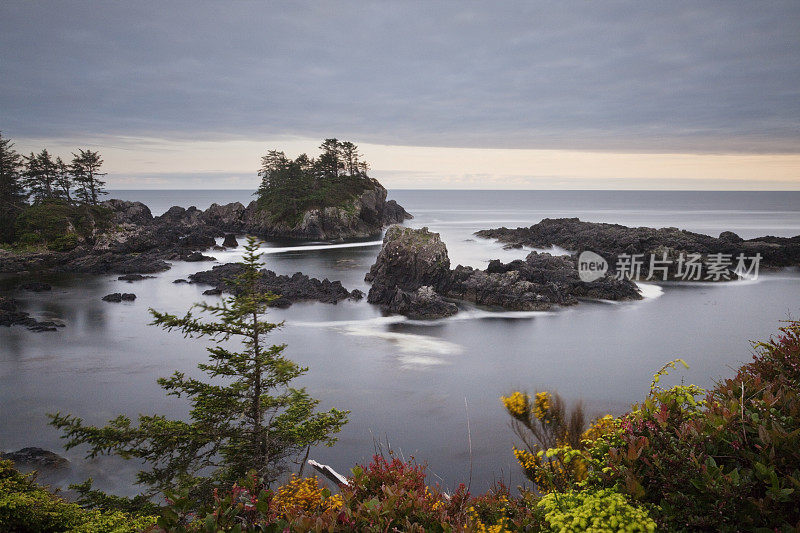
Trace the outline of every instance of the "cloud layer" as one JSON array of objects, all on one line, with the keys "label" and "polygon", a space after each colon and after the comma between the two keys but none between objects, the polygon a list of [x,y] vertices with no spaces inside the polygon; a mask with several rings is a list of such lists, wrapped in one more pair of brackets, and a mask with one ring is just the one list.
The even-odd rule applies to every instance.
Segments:
[{"label": "cloud layer", "polygon": [[97,135],[216,140],[296,136],[310,138],[336,136],[364,143],[461,147],[718,152],[797,152],[800,142],[800,2],[642,2],[501,3],[477,2],[291,2],[146,2],[84,3],[7,1],[0,4],[0,129],[15,138],[78,138]]}]

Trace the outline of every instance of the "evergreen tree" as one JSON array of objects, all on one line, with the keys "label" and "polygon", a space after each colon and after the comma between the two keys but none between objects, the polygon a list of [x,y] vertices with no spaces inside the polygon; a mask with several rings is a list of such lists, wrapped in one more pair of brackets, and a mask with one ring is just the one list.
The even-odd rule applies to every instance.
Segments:
[{"label": "evergreen tree", "polygon": [[58,196],[56,188],[57,174],[57,164],[52,158],[47,149],[43,149],[39,154],[30,153],[30,155],[25,157],[25,169],[23,174],[24,184],[28,190],[30,195],[35,203],[39,203],[54,199]]},{"label": "evergreen tree", "polygon": [[[190,421],[176,421],[157,415],[140,415],[136,427],[127,416],[119,416],[104,427],[86,426],[80,418],[59,414],[51,415],[51,424],[62,430],[68,448],[84,444],[89,445],[89,457],[107,453],[144,460],[151,468],[138,474],[138,481],[151,487],[152,492],[194,488],[201,495],[210,486],[229,486],[253,469],[264,484],[271,484],[285,469],[289,458],[296,457],[316,444],[333,445],[334,435],[346,421],[347,412],[334,409],[324,412],[315,412],[318,402],[301,389],[291,387],[290,382],[308,370],[283,356],[285,345],[266,346],[264,336],[282,325],[263,320],[267,307],[277,296],[259,291],[260,266],[257,240],[249,238],[241,272],[232,282],[234,294],[218,305],[196,304],[197,308],[216,319],[203,322],[190,312],[180,317],[151,310],[155,324],[169,331],[176,330],[190,337],[206,337],[214,341],[208,349],[209,361],[197,366],[217,383],[188,377],[180,371],[158,381],[168,395],[187,398],[191,404]],[[235,352],[233,340],[239,340],[241,348]]]},{"label": "evergreen tree", "polygon": [[22,181],[23,157],[14,150],[11,139],[1,137],[3,132],[0,132],[0,242],[12,242],[14,238],[14,222],[20,210],[24,207],[27,196]]},{"label": "evergreen tree", "polygon": [[103,188],[105,182],[99,179],[107,173],[101,173],[100,169],[103,163],[99,153],[88,150],[84,150],[80,149],[78,154],[73,153],[73,159],[70,166],[74,182],[76,186],[76,195],[81,202],[95,206],[98,202],[99,195],[108,194]]},{"label": "evergreen tree", "polygon": [[73,179],[70,168],[60,157],[57,157],[55,161],[55,185],[59,196],[63,198],[70,203],[72,202],[71,192],[73,185]]}]

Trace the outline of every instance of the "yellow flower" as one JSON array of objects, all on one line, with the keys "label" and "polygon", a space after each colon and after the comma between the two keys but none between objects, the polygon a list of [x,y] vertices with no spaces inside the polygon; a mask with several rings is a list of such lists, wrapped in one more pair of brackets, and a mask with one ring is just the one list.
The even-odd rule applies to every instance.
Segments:
[{"label": "yellow flower", "polygon": [[534,402],[534,415],[537,419],[541,420],[545,420],[551,407],[550,394],[545,391],[536,394]]},{"label": "yellow flower", "polygon": [[501,400],[507,411],[513,416],[519,418],[524,418],[528,412],[529,404],[529,396],[518,391],[507,397],[503,396]]},{"label": "yellow flower", "polygon": [[618,427],[619,421],[610,415],[606,415],[603,417],[598,419],[583,433],[582,438],[584,440],[588,440],[592,441],[598,439],[598,438],[611,432]]},{"label": "yellow flower", "polygon": [[278,489],[272,503],[276,510],[288,516],[333,510],[338,510],[344,504],[341,495],[331,495],[325,498],[323,494],[323,489],[319,484],[319,479],[315,477],[301,478],[294,475],[289,481]]}]

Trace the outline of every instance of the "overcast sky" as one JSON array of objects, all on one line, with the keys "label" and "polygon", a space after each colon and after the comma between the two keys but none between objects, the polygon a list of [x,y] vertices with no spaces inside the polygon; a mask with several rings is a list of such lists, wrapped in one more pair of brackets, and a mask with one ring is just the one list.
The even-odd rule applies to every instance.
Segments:
[{"label": "overcast sky", "polygon": [[390,187],[571,188],[761,188],[800,189],[800,2],[440,2],[55,2],[1,2],[0,9],[0,130],[26,152],[46,146],[63,155],[79,146],[92,146],[104,154],[111,187],[254,187],[258,157],[269,148],[285,148],[291,154],[312,149],[326,136],[350,139],[362,146],[378,177]]}]

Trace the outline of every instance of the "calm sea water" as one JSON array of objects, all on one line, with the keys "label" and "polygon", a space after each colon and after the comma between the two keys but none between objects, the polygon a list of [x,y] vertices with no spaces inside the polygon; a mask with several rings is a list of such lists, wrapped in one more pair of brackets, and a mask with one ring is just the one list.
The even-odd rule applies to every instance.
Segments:
[{"label": "calm sea water", "polygon": [[[556,390],[571,401],[583,400],[590,414],[620,413],[645,395],[652,375],[664,362],[682,356],[691,366],[671,378],[708,386],[750,357],[750,340],[767,338],[788,316],[800,317],[800,273],[790,270],[763,274],[755,281],[710,285],[651,284],[645,287],[646,300],[629,303],[590,303],[546,313],[500,312],[468,306],[451,319],[425,322],[384,315],[366,302],[304,303],[270,313],[274,320],[287,322],[273,337],[275,343],[288,343],[287,355],[311,369],[300,381],[323,405],[352,410],[336,446],[312,451],[312,457],[342,472],[372,456],[375,441],[388,442],[395,451],[428,463],[432,478],[450,489],[469,478],[468,419],[471,432],[473,489],[485,489],[497,478],[515,485],[523,481],[510,449],[515,442],[498,397],[514,390]],[[172,270],[133,285],[118,281],[115,276],[52,276],[53,291],[39,294],[14,292],[19,277],[0,278],[0,288],[15,295],[33,315],[60,318],[67,326],[56,333],[33,333],[20,328],[0,328],[0,450],[39,446],[61,452],[73,462],[70,470],[45,479],[61,486],[92,475],[99,487],[123,494],[134,494],[133,477],[137,465],[114,458],[83,460],[81,449],[63,452],[57,432],[47,426],[46,412],[70,412],[98,424],[118,414],[161,413],[171,416],[186,416],[187,406],[182,401],[165,397],[154,380],[178,370],[197,376],[195,365],[205,359],[204,344],[148,326],[148,307],[181,314],[194,302],[212,298],[201,294],[206,287],[171,283],[211,264],[175,263]],[[394,191],[389,194],[416,216],[407,224],[441,232],[452,262],[482,267],[495,257],[506,261],[527,255],[472,236],[477,229],[533,224],[545,217],[577,216],[585,220],[649,226],[673,226],[715,235],[729,229],[746,238],[767,234],[783,236],[800,235],[800,193],[543,191]],[[369,290],[363,279],[381,246],[378,241],[340,245],[317,243],[291,248],[265,243],[266,266],[282,274],[300,271],[312,276],[340,280],[349,289]],[[156,215],[173,205],[205,207],[214,202],[250,201],[250,191],[114,191],[113,197],[144,201]],[[121,291],[136,292],[135,303],[110,304],[99,300],[104,294]],[[213,253],[221,263],[240,259],[240,250]]]}]

